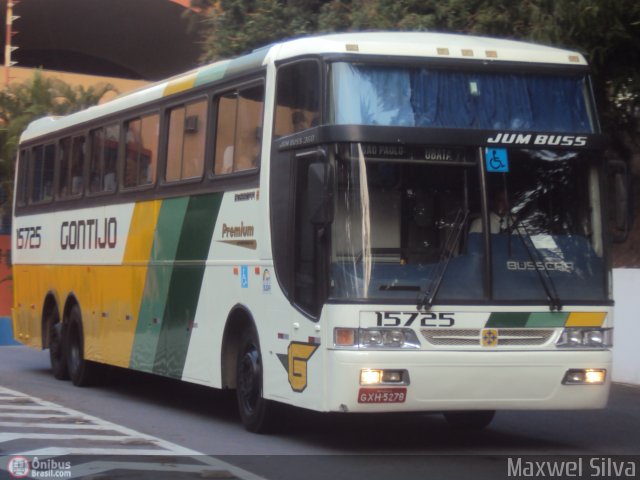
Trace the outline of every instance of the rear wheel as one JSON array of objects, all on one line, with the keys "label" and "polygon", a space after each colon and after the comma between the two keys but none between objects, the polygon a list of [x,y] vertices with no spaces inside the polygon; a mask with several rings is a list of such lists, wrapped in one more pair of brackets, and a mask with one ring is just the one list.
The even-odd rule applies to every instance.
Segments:
[{"label": "rear wheel", "polygon": [[468,430],[481,430],[485,428],[490,424],[494,417],[496,412],[494,411],[454,411],[450,412],[444,412],[443,414],[447,422],[454,428]]},{"label": "rear wheel", "polygon": [[254,328],[248,328],[243,334],[238,355],[236,378],[237,388],[236,392],[239,411],[242,423],[247,430],[256,433],[266,433],[274,430],[278,423],[275,405],[271,402],[263,398],[263,365],[257,333]]},{"label": "rear wheel", "polygon": [[69,375],[73,384],[77,386],[88,386],[96,383],[98,379],[100,366],[93,362],[89,361],[84,358],[84,343],[81,314],[78,306],[74,305],[71,309],[69,314],[68,325],[66,329],[66,360]]},{"label": "rear wheel", "polygon": [[48,315],[46,323],[48,329],[49,353],[51,367],[54,377],[59,380],[68,380],[69,376],[65,351],[64,338],[64,325],[59,321],[58,308],[54,306]]}]

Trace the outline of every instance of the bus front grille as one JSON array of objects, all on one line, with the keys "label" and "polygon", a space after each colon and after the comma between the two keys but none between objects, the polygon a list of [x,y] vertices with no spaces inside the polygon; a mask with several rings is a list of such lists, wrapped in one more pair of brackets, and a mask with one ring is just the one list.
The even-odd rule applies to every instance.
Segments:
[{"label": "bus front grille", "polygon": [[[421,333],[424,338],[430,345],[437,346],[473,346],[482,347],[482,338],[483,330],[479,329],[422,329]],[[538,346],[546,344],[554,333],[554,329],[542,329],[524,328],[520,329],[504,328],[497,329],[497,344],[494,346]]]}]

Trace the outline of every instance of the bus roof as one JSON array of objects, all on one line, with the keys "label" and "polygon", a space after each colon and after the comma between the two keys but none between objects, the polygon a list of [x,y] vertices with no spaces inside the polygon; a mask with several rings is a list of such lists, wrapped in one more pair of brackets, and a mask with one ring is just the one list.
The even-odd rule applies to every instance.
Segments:
[{"label": "bus roof", "polygon": [[365,32],[361,33],[348,33],[299,38],[278,43],[256,50],[252,53],[229,60],[222,60],[179,75],[116,98],[108,102],[65,117],[47,117],[32,122],[20,137],[22,142],[98,118],[110,115],[194,88],[251,71],[271,63],[305,55],[336,54],[371,55],[458,59],[465,60],[481,60],[487,62],[514,62],[581,66],[587,66],[585,58],[578,52],[524,42],[476,36],[427,32]]}]

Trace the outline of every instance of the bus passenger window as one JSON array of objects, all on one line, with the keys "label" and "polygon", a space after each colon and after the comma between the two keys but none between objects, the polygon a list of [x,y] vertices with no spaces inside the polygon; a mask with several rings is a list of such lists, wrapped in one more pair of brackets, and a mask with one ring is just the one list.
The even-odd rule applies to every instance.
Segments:
[{"label": "bus passenger window", "polygon": [[16,204],[19,206],[24,206],[27,201],[27,188],[29,156],[30,151],[27,149],[23,149],[20,153],[18,169],[17,183],[16,188]]},{"label": "bus passenger window", "polygon": [[53,196],[53,189],[55,154],[55,145],[51,144],[44,147],[40,146],[35,147],[32,152],[31,185],[31,203],[40,203],[50,201]]},{"label": "bus passenger window", "polygon": [[59,175],[57,193],[57,197],[63,199],[79,195],[82,191],[82,185],[84,161],[84,137],[68,137],[63,139],[59,143],[59,161],[58,165]]},{"label": "bus passenger window", "polygon": [[70,192],[70,185],[69,172],[71,153],[71,137],[63,138],[59,143],[59,161],[58,166],[59,176],[57,194],[58,198],[65,198],[69,196]]},{"label": "bus passenger window", "polygon": [[83,182],[85,159],[85,137],[73,137],[70,171],[71,178],[70,187],[70,193],[72,196],[79,195],[83,189]]},{"label": "bus passenger window", "polygon": [[224,94],[218,98],[217,111],[215,163],[214,169],[215,175],[221,175],[256,169],[259,164],[262,142],[262,123],[264,99],[264,87],[260,85]]},{"label": "bus passenger window", "polygon": [[175,108],[170,111],[167,153],[167,162],[165,180],[171,182],[201,177],[204,165],[204,155],[207,126],[207,102],[204,100]]},{"label": "bus passenger window", "polygon": [[158,153],[159,127],[159,114],[154,114],[127,122],[126,127],[126,149],[124,173],[124,188],[131,188],[139,186],[150,185],[155,184]]},{"label": "bus passenger window", "polygon": [[[94,193],[107,192],[114,192],[116,188],[116,172],[119,147],[120,129],[120,125],[111,125],[104,128],[95,130],[90,133],[91,144],[90,165],[89,186],[90,192]],[[75,164],[73,174],[77,185],[78,183],[78,177],[82,177],[83,149],[83,138],[82,143],[74,146],[74,160]]]}]

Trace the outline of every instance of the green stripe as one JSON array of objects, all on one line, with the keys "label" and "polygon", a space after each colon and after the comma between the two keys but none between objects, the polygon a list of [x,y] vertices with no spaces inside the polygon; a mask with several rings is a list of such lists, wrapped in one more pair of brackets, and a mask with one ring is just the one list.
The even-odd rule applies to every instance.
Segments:
[{"label": "green stripe", "polygon": [[254,51],[247,55],[231,60],[231,61],[225,73],[225,78],[240,74],[245,72],[254,70],[262,67],[265,58],[270,49],[268,46]]},{"label": "green stripe", "polygon": [[554,328],[563,327],[569,314],[562,312],[542,312],[538,313],[531,313],[526,326],[530,328]]},{"label": "green stripe", "polygon": [[486,328],[522,328],[526,326],[530,314],[527,312],[522,313],[520,312],[497,312],[491,314],[488,321],[487,320]]},{"label": "green stripe", "polygon": [[171,278],[173,271],[173,262],[175,258],[189,197],[163,200],[155,230],[150,262],[140,309],[130,365],[134,369],[151,372],[153,368]]},{"label": "green stripe", "polygon": [[208,254],[211,244],[212,236],[222,199],[222,193],[190,197],[186,212],[175,257],[176,261],[171,277],[163,319],[153,368],[153,372],[181,379],[187,354],[193,324],[195,317]]},{"label": "green stripe", "polygon": [[486,324],[485,328],[554,328],[563,327],[569,315],[568,313],[562,312],[493,312],[490,316]]},{"label": "green stripe", "polygon": [[198,72],[194,86],[200,86],[206,84],[211,83],[224,78],[226,72],[228,67],[231,62],[229,61],[221,61],[210,66],[206,67],[201,71]]}]

